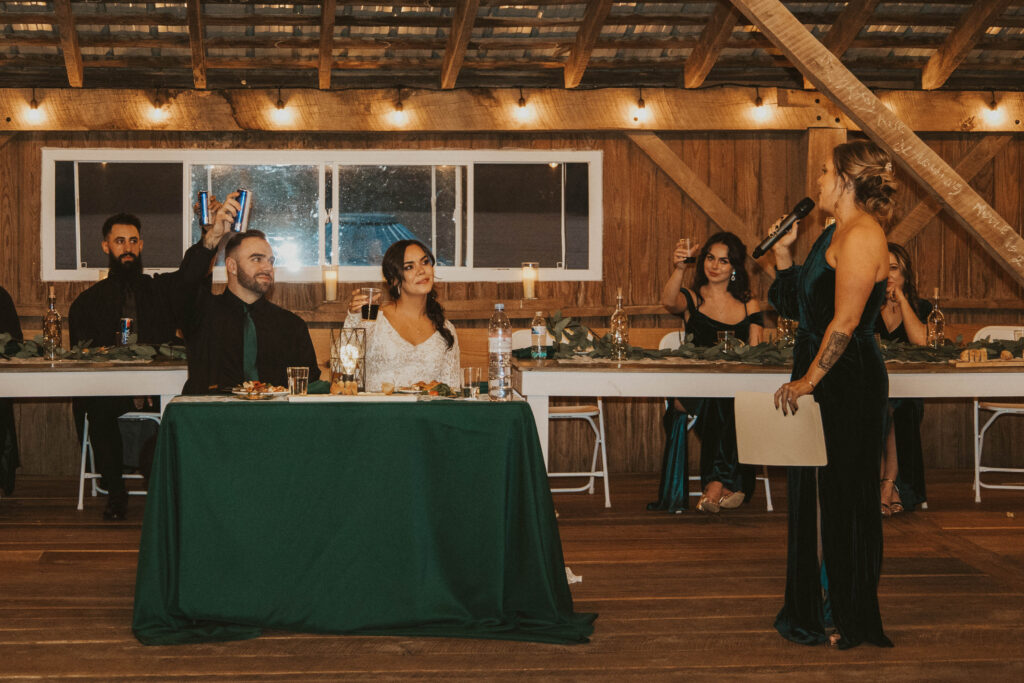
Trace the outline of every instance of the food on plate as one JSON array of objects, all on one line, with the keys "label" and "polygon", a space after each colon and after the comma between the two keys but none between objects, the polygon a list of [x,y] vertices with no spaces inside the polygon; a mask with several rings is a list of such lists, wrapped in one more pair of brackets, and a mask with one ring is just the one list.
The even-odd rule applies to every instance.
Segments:
[{"label": "food on plate", "polygon": [[358,394],[358,386],[357,382],[351,380],[347,381],[340,380],[336,380],[331,384],[330,393],[334,395],[351,395],[353,396]]},{"label": "food on plate", "polygon": [[968,362],[983,362],[988,361],[987,350],[983,348],[977,349],[964,349],[960,355],[960,360]]},{"label": "food on plate", "polygon": [[454,391],[446,384],[439,381],[434,381],[428,382],[420,381],[413,384],[409,389],[413,391],[430,395],[435,396],[447,397],[456,395]]},{"label": "food on plate", "polygon": [[249,380],[244,382],[236,391],[240,391],[249,394],[275,394],[287,392],[287,388],[283,386],[275,385],[258,381]]}]

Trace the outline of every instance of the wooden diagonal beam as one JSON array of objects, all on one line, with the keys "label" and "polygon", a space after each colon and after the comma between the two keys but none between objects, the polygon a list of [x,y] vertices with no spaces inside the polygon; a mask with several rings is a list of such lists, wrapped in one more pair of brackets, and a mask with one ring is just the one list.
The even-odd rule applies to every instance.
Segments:
[{"label": "wooden diagonal beam", "polygon": [[[859,34],[870,17],[880,0],[850,0],[821,40],[823,45],[838,57],[842,57],[843,53],[847,50]],[[809,81],[805,78],[803,88],[807,89],[812,87]]]},{"label": "wooden diagonal beam", "polygon": [[928,90],[940,88],[969,53],[991,24],[993,20],[1003,13],[1010,0],[981,0],[976,2],[966,11],[941,47],[931,56],[922,71],[921,84],[923,89]]},{"label": "wooden diagonal beam", "polygon": [[71,87],[80,88],[83,84],[83,63],[78,41],[70,0],[54,0],[53,6],[69,83]]},{"label": "wooden diagonal beam", "polygon": [[[997,134],[984,136],[960,161],[954,169],[966,182],[970,180],[985,167],[1002,148],[1014,137],[1008,134]],[[904,244],[917,235],[933,217],[939,213],[942,207],[936,201],[922,200],[889,232],[888,241]]]},{"label": "wooden diagonal beam", "polygon": [[[632,132],[627,134],[630,140],[640,147],[669,178],[700,207],[709,218],[723,230],[731,231],[737,235],[747,244],[758,244],[761,238],[753,232],[750,228],[668,145],[654,133],[646,132]],[[773,276],[775,270],[770,266],[750,260],[754,268]]]},{"label": "wooden diagonal beam", "polygon": [[336,0],[324,0],[321,7],[321,23],[319,39],[319,51],[318,78],[319,88],[323,90],[329,90],[331,86],[331,73],[333,61],[333,46],[335,26],[336,6]]},{"label": "wooden diagonal beam", "polygon": [[196,89],[207,89],[207,69],[205,41],[202,18],[201,4],[200,0],[187,0],[187,14],[192,63],[194,85]]},{"label": "wooden diagonal beam", "polygon": [[588,63],[595,44],[611,8],[612,0],[589,0],[580,27],[577,32],[574,43],[564,68],[564,84],[566,88],[574,88],[578,86]]},{"label": "wooden diagonal beam", "polygon": [[820,91],[828,97],[875,142],[892,154],[915,179],[949,209],[956,219],[1018,283],[1024,284],[1024,240],[943,160],[897,117],[830,52],[777,0],[731,0],[753,22]]},{"label": "wooden diagonal beam", "polygon": [[476,18],[480,0],[459,0],[453,16],[452,26],[449,33],[442,67],[441,82],[442,89],[453,89],[464,60],[467,47]]},{"label": "wooden diagonal beam", "polygon": [[717,60],[721,51],[732,35],[735,26],[741,15],[735,7],[728,3],[720,0],[709,19],[701,35],[697,44],[684,64],[684,87],[689,88],[697,88],[703,83],[714,64]]}]

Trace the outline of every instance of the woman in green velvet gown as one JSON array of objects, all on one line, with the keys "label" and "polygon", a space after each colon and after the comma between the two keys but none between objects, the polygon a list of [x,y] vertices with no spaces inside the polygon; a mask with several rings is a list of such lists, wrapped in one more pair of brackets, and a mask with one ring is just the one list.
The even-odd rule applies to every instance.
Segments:
[{"label": "woman in green velvet gown", "polygon": [[821,409],[828,463],[825,467],[791,467],[788,474],[789,542],[784,604],[774,625],[785,638],[803,644],[825,643],[845,649],[866,642],[881,646],[893,645],[883,632],[877,596],[882,556],[882,535],[878,473],[888,393],[888,377],[874,333],[875,322],[885,298],[889,263],[886,237],[881,224],[891,217],[896,188],[890,156],[871,142],[859,141],[838,145],[823,163],[818,181],[819,207],[837,219],[817,239],[802,266],[795,266],[790,252],[796,230],[781,238],[774,248],[778,273],[768,296],[781,315],[799,319],[792,377],[775,395],[775,403],[785,413],[797,411],[797,398],[812,392]]}]

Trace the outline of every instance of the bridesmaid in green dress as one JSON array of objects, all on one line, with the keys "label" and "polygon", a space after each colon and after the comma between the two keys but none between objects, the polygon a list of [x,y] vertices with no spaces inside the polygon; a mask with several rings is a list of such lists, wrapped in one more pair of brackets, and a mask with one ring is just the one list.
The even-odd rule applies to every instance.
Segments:
[{"label": "bridesmaid in green dress", "polygon": [[778,274],[768,296],[781,315],[799,320],[792,379],[777,391],[774,402],[786,413],[797,411],[797,398],[812,392],[821,409],[828,461],[825,467],[790,467],[788,475],[789,544],[784,604],[774,625],[785,638],[803,644],[824,643],[844,649],[866,642],[881,646],[893,645],[883,632],[877,596],[882,556],[882,533],[878,473],[888,393],[887,373],[873,330],[885,297],[889,263],[886,236],[881,224],[891,218],[896,188],[890,156],[871,142],[859,141],[838,145],[823,163],[818,181],[819,207],[837,219],[817,239],[802,266],[795,266],[789,249],[797,237],[794,229],[774,246]]}]

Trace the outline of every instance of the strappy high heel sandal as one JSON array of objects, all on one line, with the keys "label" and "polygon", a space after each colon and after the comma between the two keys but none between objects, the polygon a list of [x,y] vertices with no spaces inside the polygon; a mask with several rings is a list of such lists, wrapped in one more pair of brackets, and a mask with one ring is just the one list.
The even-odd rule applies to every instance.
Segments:
[{"label": "strappy high heel sandal", "polygon": [[[883,517],[890,517],[895,514],[899,514],[905,510],[900,500],[892,501],[891,499],[889,503],[883,502],[881,504],[881,513]],[[885,484],[887,483],[891,484],[893,493],[894,492],[898,497],[899,493],[894,480],[887,478],[883,478],[879,481],[883,489]]]}]

